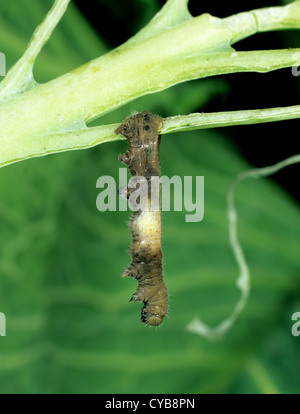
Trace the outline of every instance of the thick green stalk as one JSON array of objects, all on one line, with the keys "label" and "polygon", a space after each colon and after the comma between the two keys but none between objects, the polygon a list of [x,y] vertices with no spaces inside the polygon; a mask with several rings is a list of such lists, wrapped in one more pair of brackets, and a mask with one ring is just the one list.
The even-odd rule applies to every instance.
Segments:
[{"label": "thick green stalk", "polygon": [[[236,52],[231,48],[231,44],[258,31],[279,28],[300,27],[300,0],[284,7],[270,8],[239,14],[223,20],[206,14],[193,18],[188,13],[185,0],[169,0],[160,13],[138,34],[120,47],[98,58],[75,70],[45,84],[36,86],[29,76],[36,54],[27,52],[31,50],[37,51],[48,38],[68,2],[64,0],[57,0],[52,11],[39,28],[23,57],[9,73],[0,89],[0,106],[1,146],[0,165],[4,165],[34,156],[43,155],[53,152],[90,146],[95,142],[94,130],[85,132],[85,122],[140,96],[162,90],[182,81],[225,73],[248,71],[264,72],[298,64],[300,49],[278,51]],[[18,81],[18,91],[12,85]],[[39,48],[31,46],[35,42]]]}]

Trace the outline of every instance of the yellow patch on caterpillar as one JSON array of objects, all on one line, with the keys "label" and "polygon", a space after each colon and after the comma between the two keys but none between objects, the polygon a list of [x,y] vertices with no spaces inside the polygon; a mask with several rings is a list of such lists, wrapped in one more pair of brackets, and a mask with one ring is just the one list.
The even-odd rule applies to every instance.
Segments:
[{"label": "yellow patch on caterpillar", "polygon": [[161,236],[161,225],[160,212],[154,211],[153,213],[152,211],[146,212],[140,212],[140,214],[133,223],[134,229],[138,234],[139,240],[144,240],[151,244],[160,244]]}]

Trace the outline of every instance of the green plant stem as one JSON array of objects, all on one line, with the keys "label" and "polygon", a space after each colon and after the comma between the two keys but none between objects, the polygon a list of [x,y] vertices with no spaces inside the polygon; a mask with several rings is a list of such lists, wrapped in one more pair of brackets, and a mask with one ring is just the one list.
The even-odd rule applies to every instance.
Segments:
[{"label": "green plant stem", "polygon": [[47,41],[58,23],[65,12],[70,0],[56,0],[52,8],[41,25],[37,27],[27,48],[24,54],[9,72],[0,85],[0,102],[8,99],[25,91],[26,90],[34,88],[37,84],[34,80],[32,71],[35,61],[43,46]]},{"label": "green plant stem", "polygon": [[[92,145],[95,140],[94,130],[87,132],[85,122],[114,109],[140,96],[162,90],[183,81],[220,74],[247,71],[266,72],[280,68],[296,65],[299,60],[300,49],[275,51],[236,52],[231,48],[231,44],[256,32],[280,28],[300,28],[300,0],[283,7],[267,8],[235,15],[225,19],[219,19],[207,14],[192,18],[189,14],[186,6],[187,0],[169,0],[158,15],[141,31],[122,46],[94,60],[75,70],[45,84],[36,86],[31,77],[33,63],[37,54],[50,35],[66,7],[68,0],[56,0],[52,10],[37,30],[27,50],[21,59],[11,70],[0,86],[0,120],[1,132],[0,143],[1,147],[0,164],[2,166],[31,157],[71,149],[84,148]],[[113,134],[109,133],[106,140],[103,134],[99,138],[101,142],[110,141]],[[110,126],[105,126],[102,132],[106,134]]]},{"label": "green plant stem", "polygon": [[231,126],[273,122],[300,118],[300,105],[293,106],[278,108],[273,108],[254,110],[233,111],[214,113],[196,113],[185,116],[177,116],[166,118],[164,120],[161,132],[162,134],[166,134],[174,132],[186,131],[198,129],[202,129]]},{"label": "green plant stem", "polygon": [[[285,120],[296,119],[300,117],[300,105],[286,107],[255,110],[235,111],[213,113],[196,113],[183,116],[176,116],[163,119],[163,124],[160,132],[162,135],[176,132],[180,132],[198,129],[202,129],[240,125],[245,125],[281,121]],[[47,155],[53,153],[88,148],[104,143],[119,140],[126,139],[121,135],[117,135],[113,132],[120,124],[112,124],[95,127],[85,127],[67,131],[50,134],[43,136],[37,137],[33,140],[23,141],[24,151],[27,155],[19,159],[13,159],[8,162],[0,163],[0,167],[12,163],[34,157]]]},{"label": "green plant stem", "polygon": [[187,327],[189,331],[213,340],[222,338],[234,324],[247,304],[248,297],[250,292],[250,274],[248,265],[241,245],[238,237],[237,224],[238,216],[234,200],[234,193],[236,185],[247,178],[257,178],[269,176],[288,166],[296,164],[300,162],[300,154],[297,154],[273,165],[267,167],[248,170],[241,173],[235,178],[228,189],[227,195],[229,230],[229,240],[233,254],[239,269],[240,274],[237,280],[237,286],[240,291],[240,297],[230,316],[225,319],[216,326],[212,328],[197,318],[196,318],[189,323]]}]

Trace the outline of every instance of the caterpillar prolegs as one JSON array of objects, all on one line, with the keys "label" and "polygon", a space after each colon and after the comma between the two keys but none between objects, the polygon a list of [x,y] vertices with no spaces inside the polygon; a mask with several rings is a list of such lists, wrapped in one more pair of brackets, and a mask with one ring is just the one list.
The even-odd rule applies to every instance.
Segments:
[{"label": "caterpillar prolegs", "polygon": [[[160,207],[155,211],[149,209],[134,211],[129,224],[132,235],[132,244],[130,250],[132,261],[130,265],[121,276],[130,276],[138,279],[138,288],[130,300],[135,301],[140,301],[144,303],[141,313],[141,320],[147,324],[155,326],[161,324],[167,312],[168,304],[168,293],[163,278],[161,243],[161,220]],[[160,162],[159,151],[160,139],[159,132],[162,122],[161,118],[145,111],[128,117],[115,131],[116,134],[121,134],[126,137],[130,146],[124,155],[120,154],[118,159],[129,167],[132,177],[144,177],[148,185],[148,206],[151,206],[151,177],[159,177],[160,171]],[[129,198],[131,189],[127,187],[127,197]],[[159,205],[160,203],[160,188],[159,190]]]}]

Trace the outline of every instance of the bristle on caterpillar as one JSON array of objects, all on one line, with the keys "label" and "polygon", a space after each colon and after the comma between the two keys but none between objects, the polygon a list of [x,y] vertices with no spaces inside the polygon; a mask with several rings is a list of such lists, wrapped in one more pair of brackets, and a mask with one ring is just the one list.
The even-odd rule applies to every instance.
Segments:
[{"label": "bristle on caterpillar", "polygon": [[[166,287],[163,278],[161,243],[161,217],[160,210],[154,211],[150,210],[144,211],[134,211],[129,224],[132,235],[132,244],[130,250],[132,261],[130,265],[124,272],[122,276],[130,276],[138,279],[138,287],[131,299],[133,301],[140,301],[144,303],[141,314],[141,320],[147,324],[155,326],[160,325],[167,313],[168,303],[168,296]],[[126,119],[115,131],[116,134],[121,134],[126,137],[129,143],[129,147],[125,154],[119,154],[119,160],[128,166],[133,177],[143,176],[147,181],[148,187],[148,205],[151,205],[151,177],[159,177],[160,173],[160,166],[159,149],[160,139],[159,132],[162,122],[161,118],[146,111],[132,115]],[[131,189],[127,188],[127,196],[129,196]]]}]

